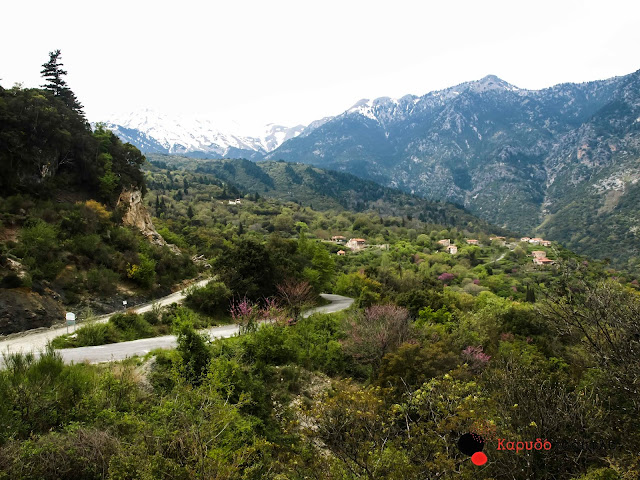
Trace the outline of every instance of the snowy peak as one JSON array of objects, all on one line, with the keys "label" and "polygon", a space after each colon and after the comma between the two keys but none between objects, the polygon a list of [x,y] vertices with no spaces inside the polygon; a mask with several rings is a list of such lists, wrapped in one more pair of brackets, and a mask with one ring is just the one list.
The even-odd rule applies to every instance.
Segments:
[{"label": "snowy peak", "polygon": [[284,142],[301,134],[307,128],[302,125],[291,127],[269,124],[257,136],[246,136],[236,135],[210,119],[204,118],[168,115],[149,109],[142,109],[131,113],[111,116],[104,124],[123,140],[132,143],[145,152],[218,157],[222,158],[230,155],[259,156],[271,151],[278,147]]},{"label": "snowy peak", "polygon": [[299,135],[307,128],[303,125],[298,125],[293,127],[289,127],[273,124],[267,124],[264,131],[259,137],[262,148],[267,152],[274,150],[286,141]]},{"label": "snowy peak", "polygon": [[483,93],[489,91],[516,91],[520,89],[514,86],[494,75],[488,75],[479,80],[464,83],[458,86],[459,89],[469,91],[476,93]]}]

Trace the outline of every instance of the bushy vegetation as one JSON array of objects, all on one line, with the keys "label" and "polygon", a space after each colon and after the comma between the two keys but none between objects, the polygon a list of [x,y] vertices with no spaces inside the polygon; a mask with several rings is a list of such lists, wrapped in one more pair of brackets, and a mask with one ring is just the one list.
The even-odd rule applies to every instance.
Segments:
[{"label": "bushy vegetation", "polygon": [[[568,271],[571,278],[582,280],[569,304],[559,282],[545,299],[529,307],[486,291],[470,300],[465,292],[443,292],[443,310],[452,313],[444,324],[432,310],[416,321],[404,307],[386,305],[300,319],[295,325],[273,322],[238,337],[211,342],[196,333],[188,318],[179,323],[178,350],[159,353],[138,369],[129,364],[100,367],[63,365],[52,351],[37,359],[17,355],[5,360],[7,367],[0,375],[0,417],[4,427],[0,443],[0,462],[5,478],[28,478],[37,471],[41,478],[70,478],[82,471],[83,478],[145,478],[398,478],[444,478],[454,469],[460,478],[476,478],[479,470],[454,446],[460,436],[469,431],[484,435],[489,463],[482,469],[487,478],[586,479],[596,478],[637,479],[640,438],[637,434],[639,372],[628,356],[638,345],[638,327],[632,317],[640,306],[640,295],[613,282],[598,280],[580,268]],[[557,312],[592,312],[594,304],[604,305],[614,300],[621,315],[566,315]],[[615,332],[617,341],[630,346],[610,361],[603,331]],[[550,442],[551,448],[514,451],[499,446],[541,440]],[[526,322],[513,322],[516,315],[542,327],[534,334]],[[82,465],[62,447],[66,446],[83,456]],[[579,325],[594,333],[585,336],[572,329]]]},{"label": "bushy vegetation", "polygon": [[198,271],[186,254],[176,255],[167,248],[149,244],[140,233],[117,222],[116,213],[97,201],[88,199],[73,202],[36,199],[25,194],[0,198],[0,214],[4,224],[13,226],[17,233],[17,242],[2,242],[0,246],[4,254],[16,259],[26,268],[29,282],[46,283],[65,295],[72,304],[84,294],[107,298],[115,293],[118,283],[124,282],[142,290],[166,290],[182,279],[195,276]]},{"label": "bushy vegetation", "polygon": [[113,315],[105,322],[100,322],[90,319],[73,333],[62,335],[54,339],[52,343],[55,348],[71,348],[101,345],[172,334],[178,332],[182,324],[186,322],[195,328],[201,329],[229,321],[229,314],[220,314],[213,316],[203,316],[186,307],[173,304],[164,308],[158,307],[141,315],[133,312],[120,313]]}]

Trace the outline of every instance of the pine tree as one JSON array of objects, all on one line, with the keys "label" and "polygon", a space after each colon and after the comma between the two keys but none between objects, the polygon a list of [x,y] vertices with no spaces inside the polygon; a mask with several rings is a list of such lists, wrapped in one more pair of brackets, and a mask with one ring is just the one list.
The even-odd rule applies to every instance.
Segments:
[{"label": "pine tree", "polygon": [[81,105],[76,96],[67,85],[63,77],[67,75],[67,71],[62,69],[63,64],[60,62],[61,52],[59,49],[49,53],[49,61],[42,65],[43,69],[40,73],[48,82],[41,87],[51,92],[55,96],[60,97],[66,104],[70,108],[83,116],[83,105]]},{"label": "pine tree", "polygon": [[194,212],[193,209],[191,205],[190,204],[187,210],[187,215],[191,220],[194,216]]}]

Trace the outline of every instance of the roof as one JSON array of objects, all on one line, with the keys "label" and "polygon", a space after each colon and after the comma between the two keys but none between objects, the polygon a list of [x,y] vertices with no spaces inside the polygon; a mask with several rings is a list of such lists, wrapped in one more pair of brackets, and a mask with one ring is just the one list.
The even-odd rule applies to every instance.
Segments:
[{"label": "roof", "polygon": [[366,240],[361,238],[352,238],[351,241],[362,242],[366,242]]}]

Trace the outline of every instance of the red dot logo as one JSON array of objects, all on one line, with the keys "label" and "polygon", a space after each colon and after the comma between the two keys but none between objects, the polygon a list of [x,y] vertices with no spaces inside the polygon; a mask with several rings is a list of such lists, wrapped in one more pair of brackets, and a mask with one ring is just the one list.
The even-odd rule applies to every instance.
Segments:
[{"label": "red dot logo", "polygon": [[475,453],[471,456],[471,460],[474,464],[479,466],[484,465],[487,461],[487,455],[480,451]]}]

